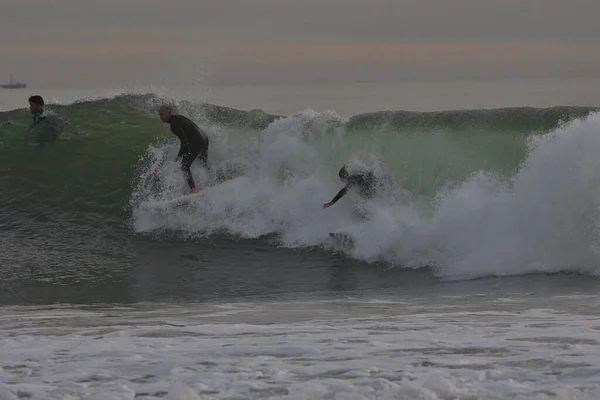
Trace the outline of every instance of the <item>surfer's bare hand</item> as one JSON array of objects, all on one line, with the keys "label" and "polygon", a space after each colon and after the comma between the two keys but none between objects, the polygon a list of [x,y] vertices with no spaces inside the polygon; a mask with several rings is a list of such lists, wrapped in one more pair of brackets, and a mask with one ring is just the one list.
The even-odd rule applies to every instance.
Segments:
[{"label": "surfer's bare hand", "polygon": [[324,210],[325,209],[333,205],[335,203],[331,202],[327,202],[329,203],[325,203],[323,206]]}]

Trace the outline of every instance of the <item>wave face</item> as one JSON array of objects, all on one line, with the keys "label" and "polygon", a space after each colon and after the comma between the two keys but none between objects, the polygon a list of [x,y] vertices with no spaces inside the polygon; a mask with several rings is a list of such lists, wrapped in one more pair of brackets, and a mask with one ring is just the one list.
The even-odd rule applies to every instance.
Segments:
[{"label": "wave face", "polygon": [[[53,107],[70,122],[62,140],[50,146],[33,147],[26,131],[30,116],[23,110],[0,113],[0,203],[6,215],[63,215],[65,224],[117,226],[129,221],[133,233],[150,233],[158,236],[175,233],[184,239],[205,237],[218,233],[244,238],[274,237],[280,246],[300,248],[320,247],[338,250],[327,233],[341,230],[355,235],[355,248],[343,249],[349,256],[372,262],[383,262],[398,267],[432,267],[438,276],[453,279],[540,272],[571,271],[594,273],[598,258],[597,215],[600,137],[600,116],[594,108],[562,107],[543,109],[522,108],[424,113],[397,111],[378,112],[343,118],[333,112],[318,113],[310,110],[288,116],[273,116],[258,110],[244,111],[206,104],[178,103],[178,109],[208,131],[211,139],[210,158],[218,181],[183,207],[166,206],[164,201],[185,193],[185,183],[174,160],[179,144],[154,112],[162,100],[152,95],[123,95],[112,98]],[[386,189],[374,201],[360,206],[369,219],[356,219],[356,204],[350,194],[326,211],[321,207],[342,188],[336,174],[342,163],[354,168],[369,168],[385,179]],[[192,170],[199,184],[215,179],[195,164]]]}]

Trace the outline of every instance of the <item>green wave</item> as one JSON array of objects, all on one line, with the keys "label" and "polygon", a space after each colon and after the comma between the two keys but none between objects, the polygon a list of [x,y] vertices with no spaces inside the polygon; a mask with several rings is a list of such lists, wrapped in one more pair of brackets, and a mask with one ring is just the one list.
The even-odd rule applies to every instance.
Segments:
[{"label": "green wave", "polygon": [[[121,218],[144,162],[144,157],[150,145],[175,139],[156,115],[156,107],[163,101],[153,95],[122,95],[112,98],[50,107],[69,122],[59,141],[47,146],[34,146],[28,130],[31,116],[26,109],[0,113],[0,207],[28,213],[66,213],[73,217],[85,218],[87,212],[117,220]],[[479,169],[489,169],[508,174],[515,170],[526,155],[527,137],[550,131],[565,122],[583,117],[598,109],[582,107],[556,107],[545,109],[519,108],[423,113],[399,111],[386,111],[357,115],[346,121],[331,119],[322,124],[307,125],[308,133],[303,139],[335,174],[339,165],[355,154],[366,152],[378,158],[407,186],[419,192],[427,193],[447,181],[465,176]],[[244,111],[210,104],[195,104],[182,102],[178,104],[211,132],[220,130],[222,141],[216,140],[213,148],[225,158],[237,159],[238,155],[224,145],[253,138],[259,140],[264,129],[274,129],[273,124],[285,117],[267,114],[259,110]]]}]

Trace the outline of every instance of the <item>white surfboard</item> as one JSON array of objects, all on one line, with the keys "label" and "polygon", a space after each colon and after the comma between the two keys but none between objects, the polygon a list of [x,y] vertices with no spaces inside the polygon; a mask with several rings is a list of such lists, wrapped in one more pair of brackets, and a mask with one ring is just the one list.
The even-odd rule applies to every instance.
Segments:
[{"label": "white surfboard", "polygon": [[347,246],[354,246],[354,238],[350,234],[342,232],[330,232],[329,235],[333,238],[340,244]]},{"label": "white surfboard", "polygon": [[187,194],[182,196],[167,200],[146,201],[141,204],[148,208],[170,208],[189,204],[191,200],[192,202],[198,196],[202,194],[202,191],[198,191],[200,192]]}]

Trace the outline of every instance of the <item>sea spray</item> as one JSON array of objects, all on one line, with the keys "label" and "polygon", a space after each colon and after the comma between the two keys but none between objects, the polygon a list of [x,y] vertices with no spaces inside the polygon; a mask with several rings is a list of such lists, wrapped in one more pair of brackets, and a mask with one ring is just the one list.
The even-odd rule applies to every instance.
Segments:
[{"label": "sea spray", "polygon": [[[328,232],[347,231],[356,237],[356,246],[345,250],[350,257],[400,267],[431,267],[440,276],[451,279],[536,272],[573,271],[595,273],[593,266],[597,256],[597,168],[594,155],[597,148],[598,117],[594,109],[581,107],[529,108],[421,113],[393,111],[342,117],[333,112],[319,113],[309,110],[286,116],[272,116],[257,110],[243,111],[213,105],[177,102],[179,111],[195,119],[211,135],[210,160],[214,169],[208,173],[195,163],[191,169],[206,191],[186,207],[149,210],[147,203],[173,199],[185,193],[185,186],[175,157],[178,144],[166,125],[158,120],[155,107],[166,100],[150,95],[122,95],[112,98],[53,106],[80,133],[41,150],[30,146],[25,135],[30,116],[25,109],[0,113],[0,202],[4,210],[17,210],[23,215],[46,218],[61,215],[61,221],[100,222],[108,227],[131,222],[132,233],[167,232],[198,239],[218,233],[244,238],[275,237],[279,246],[309,249],[316,246],[337,252]],[[388,184],[380,197],[365,205],[369,219],[357,219],[355,198],[350,194],[325,211],[321,207],[343,186],[336,174],[343,163],[375,170]]]},{"label": "sea spray", "polygon": [[[432,267],[438,275],[450,279],[568,270],[587,272],[597,249],[595,216],[596,202],[594,156],[582,158],[581,148],[597,149],[598,114],[557,127],[548,133],[528,135],[500,132],[465,133],[469,140],[441,126],[433,132],[397,131],[393,137],[388,131],[369,133],[345,130],[346,121],[309,111],[276,121],[259,134],[253,144],[230,157],[245,166],[241,176],[207,189],[203,196],[195,197],[187,208],[161,209],[162,218],[140,206],[134,213],[135,228],[142,232],[173,228],[185,236],[200,237],[220,232],[249,239],[276,233],[279,245],[300,248],[318,246],[328,249],[337,248],[327,233],[340,230],[354,236],[355,247],[345,250],[349,256],[368,261],[375,261],[398,267]],[[343,162],[385,173],[389,185],[382,195],[366,205],[368,218],[364,220],[356,216],[356,199],[350,195],[326,211],[321,208],[342,186],[335,174]],[[404,157],[392,157],[399,136],[405,141],[398,152],[429,160],[412,166]],[[167,182],[172,182],[173,175],[166,170],[158,174]],[[486,154],[506,162],[488,162]],[[518,154],[505,154],[509,149],[517,149]],[[316,125],[315,120],[329,122]],[[492,143],[487,154],[484,149]]]}]

